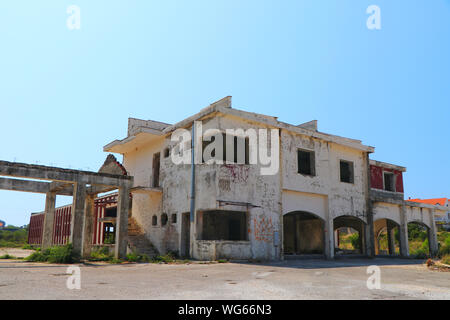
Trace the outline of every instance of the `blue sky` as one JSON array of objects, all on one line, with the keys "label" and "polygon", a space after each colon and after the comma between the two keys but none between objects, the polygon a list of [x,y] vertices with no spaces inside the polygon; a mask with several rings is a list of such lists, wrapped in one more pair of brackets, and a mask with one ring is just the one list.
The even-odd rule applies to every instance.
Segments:
[{"label": "blue sky", "polygon": [[[110,141],[126,136],[128,116],[174,123],[225,96],[232,95],[234,108],[276,116],[281,120],[295,124],[318,119],[320,131],[357,139],[377,148],[371,158],[406,166],[408,170],[405,175],[405,197],[450,197],[449,149],[450,97],[450,0],[421,1],[343,0],[328,1],[308,0],[276,1],[252,0],[128,1],[56,0],[38,1],[11,0],[0,2],[0,80],[1,136],[0,159],[97,171],[106,157],[101,148]],[[0,218],[10,224],[22,225],[28,223],[29,213],[43,210],[45,196],[0,190]],[[74,4],[81,8],[81,30],[69,30],[66,25],[68,6]],[[381,30],[368,30],[366,8],[374,4],[381,8]],[[68,198],[58,197],[58,204],[69,202]]]}]

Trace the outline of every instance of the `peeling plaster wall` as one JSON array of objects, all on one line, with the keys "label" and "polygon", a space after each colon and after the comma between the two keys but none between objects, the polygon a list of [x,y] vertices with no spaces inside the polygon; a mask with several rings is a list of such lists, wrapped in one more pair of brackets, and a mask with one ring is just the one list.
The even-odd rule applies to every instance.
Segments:
[{"label": "peeling plaster wall", "polygon": [[414,207],[406,206],[406,211],[407,221],[408,223],[413,222],[419,222],[425,225],[426,225],[429,229],[432,224],[431,219],[432,219],[431,214],[432,214],[431,210],[426,208]]},{"label": "peeling plaster wall", "polygon": [[389,219],[396,222],[396,223],[400,225],[401,224],[400,211],[400,206],[398,205],[386,203],[379,202],[375,202],[373,206],[374,220],[373,218],[374,222],[375,222],[381,219]]},{"label": "peeling plaster wall", "polygon": [[[144,194],[140,193],[133,193],[132,210],[132,215],[142,227],[146,236],[158,250],[162,255],[168,251],[177,251],[179,240],[179,227],[181,223],[181,215],[177,220],[177,224],[172,224],[171,219],[171,214],[176,212],[164,211],[163,198],[164,193],[154,192]],[[164,157],[163,153],[164,139],[163,138],[153,143],[144,147],[140,147],[133,151],[124,155],[124,165],[131,176],[134,176],[134,186],[145,187],[151,187],[153,182],[152,172],[153,164],[153,155],[159,151],[161,155],[161,168],[163,167]],[[166,213],[169,218],[165,226],[161,226],[161,217],[162,213]],[[153,215],[157,215],[157,225],[153,227],[152,222]],[[160,182],[162,185],[163,179],[160,175]]]},{"label": "peeling plaster wall", "polygon": [[[354,149],[307,136],[294,134],[283,130],[281,136],[281,144],[283,176],[283,193],[289,193],[288,197],[283,195],[283,213],[289,213],[285,208],[293,209],[293,191],[301,192],[300,198],[309,193],[315,194],[309,203],[316,201],[318,206],[314,209],[308,204],[304,206],[298,200],[295,206],[296,210],[310,212],[324,218],[324,205],[313,198],[319,196],[328,199],[328,213],[331,219],[344,215],[349,215],[357,217],[367,222],[366,210],[367,184],[367,164],[365,153]],[[297,152],[298,148],[315,152],[315,176],[309,176],[298,173]],[[340,181],[340,160],[353,161],[354,183],[345,183]]]}]

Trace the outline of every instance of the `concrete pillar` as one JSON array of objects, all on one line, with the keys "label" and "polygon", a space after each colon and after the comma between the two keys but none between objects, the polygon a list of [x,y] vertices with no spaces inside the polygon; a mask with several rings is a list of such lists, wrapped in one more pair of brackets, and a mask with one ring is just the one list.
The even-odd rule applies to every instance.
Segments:
[{"label": "concrete pillar", "polygon": [[324,235],[325,239],[324,243],[325,255],[326,259],[333,259],[334,257],[334,236],[335,234],[333,228],[333,221],[331,218],[327,217],[327,221],[324,222]]},{"label": "concrete pillar", "polygon": [[95,203],[95,195],[87,195],[86,198],[85,203],[84,218],[83,223],[82,246],[82,258],[88,258],[90,257],[93,240],[93,230]]},{"label": "concrete pillar", "polygon": [[84,183],[74,183],[73,203],[72,208],[71,226],[71,230],[70,241],[73,246],[73,250],[75,254],[81,257],[82,253],[83,228],[83,224],[85,207],[86,191],[86,187]]},{"label": "concrete pillar", "polygon": [[55,213],[56,193],[54,192],[48,192],[46,195],[45,211],[44,216],[43,234],[42,239],[42,250],[52,246],[53,242],[53,238],[54,222]]},{"label": "concrete pillar", "polygon": [[400,225],[399,229],[400,241],[400,255],[403,257],[407,257],[409,256],[409,252],[408,231],[408,227],[406,213],[406,207],[404,204],[400,206]]},{"label": "concrete pillar", "polygon": [[432,209],[428,212],[431,214],[430,221],[429,237],[430,255],[431,257],[435,257],[438,253],[439,248],[438,247],[437,233],[436,229],[435,216],[435,209]]},{"label": "concrete pillar", "polygon": [[391,255],[395,255],[395,238],[394,225],[393,227],[389,221],[387,223],[387,232],[388,244],[389,254]]},{"label": "concrete pillar", "polygon": [[375,255],[375,244],[374,229],[374,225],[372,208],[372,204],[371,204],[367,207],[369,207],[367,215],[367,224],[363,224],[362,230],[364,230],[364,235],[365,254],[369,257],[374,257]]},{"label": "concrete pillar", "polygon": [[378,235],[377,236],[377,231],[375,231],[375,254],[378,255],[380,254],[380,243]]},{"label": "concrete pillar", "polygon": [[115,258],[126,258],[128,241],[128,214],[130,206],[130,190],[128,186],[119,188],[118,200],[117,213],[117,217],[115,229]]}]

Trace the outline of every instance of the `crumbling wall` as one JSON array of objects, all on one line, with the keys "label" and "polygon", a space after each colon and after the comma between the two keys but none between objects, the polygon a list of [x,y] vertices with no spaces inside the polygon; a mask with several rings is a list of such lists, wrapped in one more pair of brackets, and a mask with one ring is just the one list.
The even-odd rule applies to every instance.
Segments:
[{"label": "crumbling wall", "polygon": [[[312,137],[293,133],[283,130],[281,136],[281,150],[283,177],[283,194],[288,190],[292,194],[287,197],[283,196],[283,212],[288,213],[284,208],[293,208],[291,201],[295,201],[292,192],[299,192],[304,196],[309,194],[312,202],[316,202],[316,211],[311,211],[315,208],[303,209],[299,201],[294,205],[299,206],[296,210],[308,211],[322,217],[323,205],[314,199],[318,195],[327,199],[327,215],[332,219],[344,215],[351,215],[367,221],[367,204],[366,200],[367,192],[367,164],[365,152]],[[297,149],[313,150],[315,154],[315,175],[311,176],[298,173]],[[354,176],[353,183],[340,182],[340,160],[353,162],[353,170]]]}]

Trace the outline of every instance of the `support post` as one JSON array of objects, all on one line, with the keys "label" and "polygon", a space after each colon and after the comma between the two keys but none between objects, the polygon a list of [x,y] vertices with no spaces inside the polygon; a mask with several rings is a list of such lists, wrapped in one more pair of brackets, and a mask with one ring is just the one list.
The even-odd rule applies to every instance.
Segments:
[{"label": "support post", "polygon": [[370,163],[369,152],[367,152],[366,155],[366,200],[367,220],[367,224],[365,228],[365,243],[366,255],[371,258],[375,257],[375,243],[374,230],[373,207],[373,203],[370,198],[371,188],[371,176]]},{"label": "support post", "polygon": [[74,183],[74,192],[72,209],[71,226],[71,230],[70,241],[73,246],[73,250],[75,254],[81,257],[83,244],[83,224],[85,207],[86,191],[86,187],[84,183]]},{"label": "support post", "polygon": [[55,214],[56,192],[46,192],[46,198],[44,218],[43,232],[42,243],[42,248],[45,249],[52,246],[53,242],[53,236],[54,224]]},{"label": "support post", "polygon": [[328,259],[333,259],[334,257],[334,240],[335,234],[333,228],[333,220],[329,217],[327,217],[327,219],[324,223],[325,251],[325,258]]},{"label": "support post", "polygon": [[432,209],[429,211],[431,215],[430,220],[429,238],[430,254],[431,257],[435,257],[438,253],[439,247],[438,249],[438,244],[436,228],[435,219],[435,209]]},{"label": "support post", "polygon": [[93,240],[93,224],[94,220],[95,198],[95,194],[90,194],[86,196],[85,205],[83,225],[82,244],[82,258],[88,258],[90,257]]},{"label": "support post", "polygon": [[400,241],[400,255],[403,257],[408,257],[409,255],[408,231],[408,227],[406,213],[406,207],[403,203],[400,207],[400,225],[399,229]]},{"label": "support post", "polygon": [[130,187],[120,187],[119,190],[118,199],[117,216],[115,230],[115,258],[120,259],[126,258],[128,241],[128,214],[130,206]]},{"label": "support post", "polygon": [[389,255],[395,255],[395,237],[394,228],[390,222],[388,220],[387,223],[387,231],[388,245]]},{"label": "support post", "polygon": [[368,206],[369,210],[367,214],[367,224],[362,223],[362,230],[363,230],[365,234],[364,238],[365,252],[366,255],[371,258],[375,257],[375,242],[374,229],[374,225],[372,207],[371,201],[369,199],[370,205]]}]

